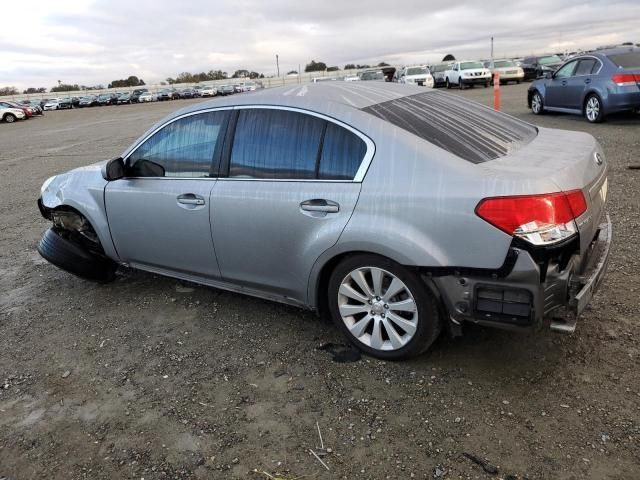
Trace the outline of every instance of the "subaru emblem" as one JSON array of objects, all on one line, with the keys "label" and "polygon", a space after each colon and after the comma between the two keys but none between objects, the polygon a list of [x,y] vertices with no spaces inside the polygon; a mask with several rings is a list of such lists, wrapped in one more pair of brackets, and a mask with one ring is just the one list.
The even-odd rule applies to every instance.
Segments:
[{"label": "subaru emblem", "polygon": [[597,165],[602,165],[603,161],[603,159],[600,153],[596,152],[594,156],[594,159]]}]

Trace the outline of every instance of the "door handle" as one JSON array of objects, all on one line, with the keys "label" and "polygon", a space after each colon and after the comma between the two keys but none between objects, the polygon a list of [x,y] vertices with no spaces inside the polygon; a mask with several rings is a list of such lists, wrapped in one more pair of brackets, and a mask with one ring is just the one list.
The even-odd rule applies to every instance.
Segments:
[{"label": "door handle", "polygon": [[335,202],[322,199],[313,199],[304,201],[300,204],[300,208],[305,211],[314,212],[335,213],[339,213],[339,204]]},{"label": "door handle", "polygon": [[200,206],[205,204],[205,199],[200,196],[194,194],[188,193],[190,194],[182,194],[177,197],[177,201],[179,204],[188,205]]},{"label": "door handle", "polygon": [[567,85],[567,81],[565,80],[563,80],[562,83],[563,86],[566,86]]},{"label": "door handle", "polygon": [[589,84],[591,83],[591,79],[590,78],[586,78],[588,79],[585,79],[585,84]]}]

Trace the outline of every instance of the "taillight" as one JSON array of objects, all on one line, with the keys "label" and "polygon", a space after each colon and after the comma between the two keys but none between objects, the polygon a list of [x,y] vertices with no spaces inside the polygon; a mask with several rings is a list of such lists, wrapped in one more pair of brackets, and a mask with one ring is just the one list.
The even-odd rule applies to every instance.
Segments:
[{"label": "taillight", "polygon": [[577,233],[577,227],[574,220],[585,212],[587,208],[586,200],[581,190],[526,196],[495,197],[483,199],[474,210],[478,216],[506,233],[523,239],[535,245],[546,245],[556,243],[571,237]]},{"label": "taillight", "polygon": [[633,86],[640,82],[640,74],[634,74],[631,73],[627,74],[616,74],[612,76],[612,80],[616,85],[621,86]]}]

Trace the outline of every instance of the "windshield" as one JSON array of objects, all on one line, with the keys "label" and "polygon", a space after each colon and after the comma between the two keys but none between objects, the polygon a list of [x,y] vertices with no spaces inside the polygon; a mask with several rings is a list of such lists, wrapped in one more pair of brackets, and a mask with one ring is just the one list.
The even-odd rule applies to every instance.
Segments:
[{"label": "windshield", "polygon": [[461,70],[474,69],[480,69],[484,68],[483,64],[480,62],[465,62],[461,63]]},{"label": "windshield", "polygon": [[613,62],[620,68],[624,68],[635,69],[640,68],[640,51],[632,51],[623,53],[608,55],[608,58]]},{"label": "windshield", "polygon": [[515,64],[513,61],[509,60],[498,60],[500,61],[495,61],[494,64],[496,68],[511,67],[515,66]]},{"label": "windshield", "polygon": [[541,57],[538,62],[541,65],[555,64],[559,64],[562,63],[562,59],[556,55],[551,55],[553,56],[549,56]]},{"label": "windshield", "polygon": [[427,73],[427,72],[426,68],[422,67],[413,67],[407,69],[407,75],[423,75]]}]

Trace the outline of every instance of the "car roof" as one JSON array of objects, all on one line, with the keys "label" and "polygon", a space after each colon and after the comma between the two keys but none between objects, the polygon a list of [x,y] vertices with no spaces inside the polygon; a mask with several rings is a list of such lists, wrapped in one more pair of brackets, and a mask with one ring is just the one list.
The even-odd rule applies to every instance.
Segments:
[{"label": "car roof", "polygon": [[226,97],[217,98],[187,107],[176,112],[171,116],[179,116],[183,114],[216,107],[251,105],[266,105],[303,108],[330,115],[337,105],[357,109],[362,109],[372,105],[419,93],[425,92],[424,88],[411,86],[389,82],[369,83],[334,81],[271,88],[247,92],[240,96]]},{"label": "car roof", "polygon": [[633,52],[640,53],[640,48],[635,47],[631,46],[622,46],[624,47],[619,47],[596,50],[591,52],[587,52],[580,55],[601,55],[606,56]]}]

